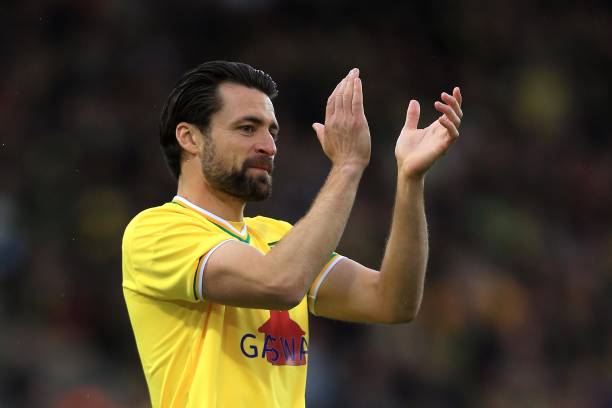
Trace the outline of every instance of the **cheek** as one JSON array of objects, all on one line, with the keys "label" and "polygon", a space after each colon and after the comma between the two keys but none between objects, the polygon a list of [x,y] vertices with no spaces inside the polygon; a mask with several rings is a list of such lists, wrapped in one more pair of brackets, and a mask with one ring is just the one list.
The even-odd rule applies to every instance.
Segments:
[{"label": "cheek", "polygon": [[222,142],[218,141],[215,145],[215,153],[214,162],[220,167],[227,170],[242,171],[244,163],[248,156],[249,145],[245,143],[239,143],[243,140],[233,140],[232,135],[226,135],[226,139]]},{"label": "cheek", "polygon": [[228,149],[228,153],[226,157],[226,163],[231,164],[233,168],[239,170],[243,169],[243,165],[248,157],[248,150],[243,146],[232,146],[232,149]]},{"label": "cheek", "polygon": [[218,154],[217,160],[220,165],[225,169],[229,171],[242,171],[245,160],[244,157],[235,153],[228,153],[223,156]]},{"label": "cheek", "polygon": [[231,152],[231,150],[226,146],[217,143],[213,144],[210,144],[204,147],[202,157],[204,163],[219,169],[228,169],[231,167],[235,166],[234,162],[235,160],[234,156]]},{"label": "cheek", "polygon": [[233,151],[228,151],[224,157],[223,158],[224,163],[226,166],[230,166],[234,169],[241,169],[244,162],[244,160],[243,156],[235,151],[231,150]]}]

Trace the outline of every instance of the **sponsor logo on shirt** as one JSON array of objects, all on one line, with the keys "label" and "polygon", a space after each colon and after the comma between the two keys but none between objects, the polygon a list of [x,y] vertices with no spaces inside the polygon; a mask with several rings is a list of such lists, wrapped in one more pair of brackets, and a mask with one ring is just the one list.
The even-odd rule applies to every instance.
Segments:
[{"label": "sponsor logo on shirt", "polygon": [[262,326],[258,328],[258,332],[264,334],[264,339],[262,344],[258,336],[252,333],[245,333],[241,339],[240,344],[241,351],[246,358],[265,358],[271,365],[285,365],[298,366],[306,364],[306,356],[308,353],[308,345],[304,332],[301,328],[298,323],[291,319],[288,311],[270,311],[270,317]]}]

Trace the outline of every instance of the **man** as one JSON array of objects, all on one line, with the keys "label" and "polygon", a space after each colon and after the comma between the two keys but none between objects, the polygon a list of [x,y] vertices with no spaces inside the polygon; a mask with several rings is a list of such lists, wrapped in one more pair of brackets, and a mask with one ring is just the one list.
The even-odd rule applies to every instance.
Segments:
[{"label": "man", "polygon": [[161,141],[169,166],[178,180],[178,191],[171,203],[143,211],[128,224],[123,241],[123,290],[154,407],[304,407],[308,343],[308,312],[329,318],[359,322],[399,323],[412,321],[418,311],[422,295],[428,249],[423,197],[425,171],[446,151],[457,135],[462,115],[460,90],[455,88],[452,95],[444,93],[435,106],[442,116],[425,129],[418,129],[419,103],[411,100],[395,151],[398,167],[397,191],[390,235],[380,271],[370,269],[334,252],[346,225],[362,173],[370,160],[370,134],[364,111],[359,71],[353,68],[328,98],[324,124],[312,124],[317,136],[333,168],[307,214],[293,227],[285,222],[263,217],[243,218],[245,202],[264,199],[270,195],[278,125],[271,100],[276,94],[276,85],[268,75],[245,64],[217,61],[205,63],[184,75],[170,95],[163,110],[160,127]]}]

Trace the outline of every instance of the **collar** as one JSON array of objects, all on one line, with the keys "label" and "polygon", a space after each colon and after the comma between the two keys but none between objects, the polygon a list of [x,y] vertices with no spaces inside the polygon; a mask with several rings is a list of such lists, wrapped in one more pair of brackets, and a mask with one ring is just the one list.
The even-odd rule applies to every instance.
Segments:
[{"label": "collar", "polygon": [[248,233],[246,222],[245,221],[240,229],[239,225],[240,223],[228,221],[197,205],[191,202],[182,196],[176,195],[172,201],[182,206],[187,207],[197,212],[213,224],[227,233],[240,240],[247,243],[250,241],[250,237]]}]

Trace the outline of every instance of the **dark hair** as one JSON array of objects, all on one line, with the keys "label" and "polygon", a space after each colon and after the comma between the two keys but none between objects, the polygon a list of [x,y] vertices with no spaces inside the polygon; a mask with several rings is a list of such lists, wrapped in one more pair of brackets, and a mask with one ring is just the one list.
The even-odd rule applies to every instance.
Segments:
[{"label": "dark hair", "polygon": [[174,177],[178,179],[180,172],[181,147],[176,139],[176,127],[179,122],[186,122],[196,125],[202,132],[206,131],[210,123],[210,116],[222,109],[222,103],[217,91],[219,85],[224,82],[232,82],[262,91],[271,99],[277,95],[277,88],[276,84],[269,75],[244,63],[223,61],[210,61],[202,64],[184,74],[169,94],[161,113],[159,129],[161,146],[168,165]]}]

